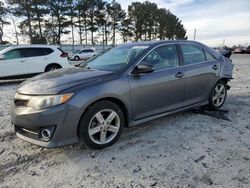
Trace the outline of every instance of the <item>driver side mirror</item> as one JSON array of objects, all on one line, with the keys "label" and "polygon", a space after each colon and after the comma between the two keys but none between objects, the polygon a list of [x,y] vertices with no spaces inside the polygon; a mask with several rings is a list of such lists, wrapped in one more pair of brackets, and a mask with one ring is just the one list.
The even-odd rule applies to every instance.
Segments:
[{"label": "driver side mirror", "polygon": [[5,59],[5,55],[0,55],[0,60],[4,60]]},{"label": "driver side mirror", "polygon": [[133,70],[131,73],[135,75],[138,75],[142,73],[149,73],[154,71],[154,70],[153,66],[148,64],[142,64],[144,63],[137,65]]}]

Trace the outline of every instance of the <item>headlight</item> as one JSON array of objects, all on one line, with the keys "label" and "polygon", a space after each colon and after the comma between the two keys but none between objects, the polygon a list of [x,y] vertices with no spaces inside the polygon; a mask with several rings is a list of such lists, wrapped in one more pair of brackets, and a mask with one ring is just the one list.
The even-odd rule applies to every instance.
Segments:
[{"label": "headlight", "polygon": [[65,103],[65,102],[69,100],[73,95],[72,93],[68,94],[59,95],[47,96],[35,96],[31,97],[31,98],[26,106],[34,108],[38,110],[54,106]]}]

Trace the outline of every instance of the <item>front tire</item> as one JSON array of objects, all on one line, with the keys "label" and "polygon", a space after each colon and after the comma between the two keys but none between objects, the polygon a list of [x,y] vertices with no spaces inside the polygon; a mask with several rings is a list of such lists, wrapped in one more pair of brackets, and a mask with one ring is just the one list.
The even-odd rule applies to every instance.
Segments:
[{"label": "front tire", "polygon": [[99,101],[88,107],[86,111],[82,117],[80,121],[79,128],[79,137],[85,144],[91,148],[97,149],[101,149],[112,145],[120,136],[122,132],[124,125],[125,120],[123,112],[120,107],[116,104],[112,102],[108,101]]},{"label": "front tire", "polygon": [[213,110],[216,111],[220,109],[223,105],[226,99],[227,95],[227,84],[223,81],[221,80],[217,82],[210,94],[209,99],[209,104],[207,106],[209,110]]}]

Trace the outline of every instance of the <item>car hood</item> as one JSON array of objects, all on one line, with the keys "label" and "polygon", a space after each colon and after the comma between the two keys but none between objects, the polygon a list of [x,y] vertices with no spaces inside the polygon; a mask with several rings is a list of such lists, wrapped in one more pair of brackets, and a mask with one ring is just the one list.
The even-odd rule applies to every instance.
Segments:
[{"label": "car hood", "polygon": [[57,94],[64,90],[75,86],[92,82],[97,80],[102,79],[107,76],[112,74],[114,72],[105,71],[91,70],[80,68],[68,68],[66,69],[62,69],[51,72],[45,73],[34,77],[27,80],[20,85],[17,90],[17,93],[29,95],[42,95]]}]

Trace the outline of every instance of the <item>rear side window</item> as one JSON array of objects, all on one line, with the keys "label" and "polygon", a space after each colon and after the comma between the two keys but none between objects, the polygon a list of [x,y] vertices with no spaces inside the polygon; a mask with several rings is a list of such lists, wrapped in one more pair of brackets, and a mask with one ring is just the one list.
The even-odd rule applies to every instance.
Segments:
[{"label": "rear side window", "polygon": [[159,70],[176,67],[179,65],[178,55],[177,50],[175,45],[166,45],[158,47],[156,49],[151,52],[143,59],[142,63],[145,64],[151,65],[153,66],[155,70]]},{"label": "rear side window", "polygon": [[23,50],[21,49],[14,49],[4,54],[5,55],[5,59],[8,59],[6,60],[11,59],[23,58],[24,56]]},{"label": "rear side window", "polygon": [[51,54],[53,51],[51,48],[24,48],[23,51],[24,49],[24,53],[25,57],[30,57],[43,56]]},{"label": "rear side window", "polygon": [[184,64],[186,65],[198,63],[207,61],[206,60],[206,56],[205,58],[204,50],[198,46],[197,45],[187,44],[182,44],[181,47],[183,53],[184,59]]},{"label": "rear side window", "polygon": [[213,61],[217,59],[211,54],[205,50],[206,60],[209,61]]},{"label": "rear side window", "polygon": [[53,49],[49,48],[44,48],[45,52],[45,55],[48,55],[54,52]]}]

